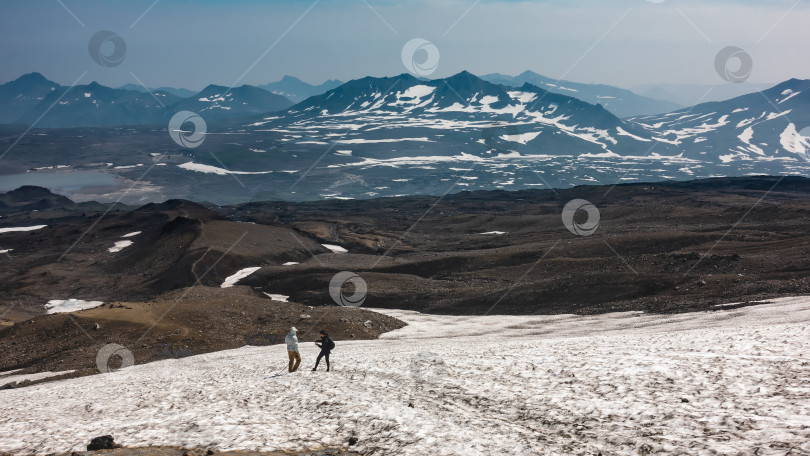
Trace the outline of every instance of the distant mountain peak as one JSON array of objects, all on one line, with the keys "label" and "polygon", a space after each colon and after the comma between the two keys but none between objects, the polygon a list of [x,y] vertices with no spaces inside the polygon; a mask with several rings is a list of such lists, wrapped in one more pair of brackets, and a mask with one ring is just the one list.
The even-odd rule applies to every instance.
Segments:
[{"label": "distant mountain peak", "polygon": [[27,73],[19,77],[16,81],[23,82],[44,82],[48,83],[52,82],[40,73],[38,72],[30,72],[32,73]]},{"label": "distant mountain peak", "polygon": [[299,78],[294,76],[288,75],[284,75],[280,81],[281,82],[304,82]]},{"label": "distant mountain peak", "polygon": [[203,90],[199,92],[202,93],[214,91],[216,91],[227,90],[228,88],[224,86],[214,84],[210,84],[203,88]]},{"label": "distant mountain peak", "polygon": [[541,77],[545,78],[545,76],[543,76],[537,73],[530,70],[525,70],[516,77]]}]

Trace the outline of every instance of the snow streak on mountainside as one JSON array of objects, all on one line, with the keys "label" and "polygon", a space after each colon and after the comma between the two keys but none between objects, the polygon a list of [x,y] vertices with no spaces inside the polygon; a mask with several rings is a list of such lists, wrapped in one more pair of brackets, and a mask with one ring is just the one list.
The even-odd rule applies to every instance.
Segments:
[{"label": "snow streak on mountainside", "polygon": [[810,125],[810,81],[794,80],[783,83],[765,91],[746,95],[723,102],[704,103],[691,108],[667,114],[634,118],[629,120],[645,129],[673,148],[680,148],[686,157],[703,160],[707,159],[726,164],[779,162],[786,170],[806,174],[809,145],[807,137],[800,135],[800,131]]}]

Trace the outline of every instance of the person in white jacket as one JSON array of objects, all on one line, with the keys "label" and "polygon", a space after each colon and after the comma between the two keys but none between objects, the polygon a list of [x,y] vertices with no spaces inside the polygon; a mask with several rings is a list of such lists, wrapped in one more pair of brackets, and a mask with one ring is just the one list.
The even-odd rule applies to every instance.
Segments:
[{"label": "person in white jacket", "polygon": [[297,371],[300,365],[301,361],[301,357],[299,352],[298,341],[296,334],[298,330],[294,327],[291,327],[289,332],[285,338],[285,342],[287,346],[289,361],[288,369],[290,373]]}]

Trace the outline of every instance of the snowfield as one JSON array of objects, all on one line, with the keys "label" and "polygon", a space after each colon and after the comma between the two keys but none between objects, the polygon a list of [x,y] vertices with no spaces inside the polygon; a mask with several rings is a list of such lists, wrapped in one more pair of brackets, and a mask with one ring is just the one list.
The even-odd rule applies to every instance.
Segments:
[{"label": "snowfield", "polygon": [[406,320],[410,325],[373,341],[338,341],[332,356],[333,372],[310,372],[318,350],[312,343],[302,343],[302,371],[286,374],[285,346],[251,347],[135,366],[112,373],[0,391],[0,450],[21,454],[82,450],[92,437],[109,433],[124,446],[171,445],[256,450],[294,450],[344,446],[351,435],[359,440],[352,449],[364,454],[397,455],[624,455],[653,454],[710,455],[793,455],[810,453],[810,297],[780,299],[751,307],[718,306],[716,311],[664,316],[631,312],[594,316],[510,316],[464,317],[424,315],[405,311],[381,311]]}]

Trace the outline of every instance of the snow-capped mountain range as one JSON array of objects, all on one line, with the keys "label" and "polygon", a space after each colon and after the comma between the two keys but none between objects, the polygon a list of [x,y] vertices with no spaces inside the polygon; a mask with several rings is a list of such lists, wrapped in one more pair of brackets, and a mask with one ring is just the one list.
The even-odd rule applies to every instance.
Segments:
[{"label": "snow-capped mountain range", "polygon": [[[766,91],[721,102],[707,103],[666,114],[621,119],[599,104],[592,104],[526,83],[518,89],[488,82],[465,71],[445,79],[424,80],[405,74],[395,77],[357,79],[278,113],[263,116],[241,128],[243,145],[251,150],[273,151],[272,159],[300,181],[312,183],[307,189],[322,187],[317,196],[347,198],[438,192],[452,184],[461,189],[560,187],[591,183],[611,183],[757,174],[808,174],[807,150],[810,143],[799,132],[810,123],[810,106],[807,93],[810,81],[791,80]],[[236,169],[249,172],[234,159]],[[336,173],[350,178],[327,177]]]},{"label": "snow-capped mountain range", "polygon": [[[181,110],[198,112],[209,124],[208,133],[229,133],[208,135],[202,147],[185,150],[151,127],[148,135],[140,135],[123,164],[120,150],[97,149],[87,163],[115,163],[120,174],[153,158],[134,158],[159,149],[181,161],[168,163],[150,173],[150,179],[174,196],[221,203],[239,202],[256,198],[275,199],[363,198],[420,194],[442,194],[448,191],[566,187],[585,184],[613,184],[760,174],[809,174],[810,81],[793,79],[766,90],[719,102],[706,103],[664,114],[620,118],[604,107],[527,83],[517,87],[493,83],[464,71],[448,78],[427,80],[404,74],[394,77],[356,79],[296,104],[257,87],[244,86],[229,90],[222,86],[211,86],[192,97],[181,99],[166,91],[149,93],[106,88],[95,83],[70,89],[37,84],[38,91],[24,100],[35,107],[21,119],[33,122],[48,106],[55,106],[37,125],[114,125],[128,119],[132,125],[165,123],[171,113]],[[45,169],[55,163],[19,159],[22,169]],[[217,185],[234,185],[233,193]],[[190,179],[190,186],[179,186],[182,179]],[[71,167],[86,166],[77,158]],[[83,142],[80,136],[69,141]]]},{"label": "snow-capped mountain range", "polygon": [[280,133],[279,143],[356,145],[376,144],[375,153],[383,153],[382,143],[409,143],[440,144],[443,149],[457,148],[459,153],[486,155],[496,153],[514,156],[565,156],[603,158],[631,157],[644,158],[661,157],[722,164],[737,161],[778,161],[789,163],[806,159],[806,146],[799,131],[810,123],[810,81],[793,79],[764,91],[721,102],[707,103],[665,114],[620,119],[601,106],[549,91],[527,83],[515,89],[488,82],[466,71],[448,78],[427,81],[405,74],[391,78],[365,78],[349,82],[320,96],[312,97],[279,114],[265,117],[246,126],[252,131]]}]

